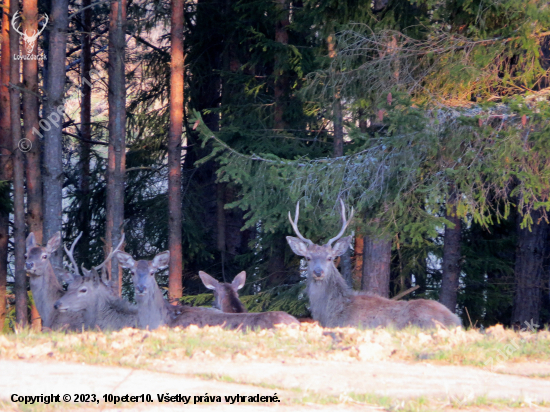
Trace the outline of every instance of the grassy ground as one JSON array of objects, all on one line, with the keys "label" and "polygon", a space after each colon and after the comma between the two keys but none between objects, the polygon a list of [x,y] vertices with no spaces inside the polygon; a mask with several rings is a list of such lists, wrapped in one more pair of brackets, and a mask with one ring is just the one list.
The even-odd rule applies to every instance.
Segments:
[{"label": "grassy ground", "polygon": [[[162,328],[153,332],[131,329],[114,332],[63,333],[59,332],[39,333],[26,329],[9,334],[0,335],[0,359],[11,359],[67,361],[148,369],[160,360],[198,359],[267,360],[287,361],[305,359],[356,362],[375,360],[386,360],[472,366],[494,371],[502,364],[550,361],[550,331],[515,332],[498,325],[484,331],[459,329],[451,330],[439,329],[428,331],[411,328],[404,330],[360,330],[353,328],[324,329],[315,324],[302,324],[300,328],[283,328],[271,330],[241,332],[224,330],[218,327],[175,329]],[[348,393],[340,396],[293,389],[294,395],[286,400],[293,405],[326,405],[346,403],[352,405],[373,406],[387,410],[416,411],[459,409],[480,407],[494,409],[530,407],[535,405],[521,401],[490,399],[482,397],[471,399],[448,398],[444,400],[420,398],[401,400],[373,394]],[[0,402],[0,409],[34,411],[53,410],[55,406],[23,406]],[[249,384],[248,382],[237,382],[229,376],[206,374],[196,374],[200,379]],[[533,374],[536,379],[550,379],[549,374]],[[550,406],[538,402],[537,407]]]},{"label": "grassy ground", "polygon": [[38,333],[25,329],[12,334],[0,335],[0,357],[6,359],[50,359],[112,365],[137,366],[148,360],[194,358],[269,359],[288,359],[297,358],[353,361],[386,359],[412,361],[428,361],[445,364],[464,365],[491,368],[503,362],[550,361],[550,331],[540,331],[536,333],[507,330],[498,325],[485,331],[456,329],[452,330],[439,329],[428,331],[411,328],[399,331],[391,330],[360,330],[353,328],[324,329],[315,324],[302,324],[300,328],[283,328],[272,330],[242,332],[224,330],[218,327],[175,329],[160,329],[152,332],[143,330],[127,329],[116,332],[63,333],[59,332]]}]

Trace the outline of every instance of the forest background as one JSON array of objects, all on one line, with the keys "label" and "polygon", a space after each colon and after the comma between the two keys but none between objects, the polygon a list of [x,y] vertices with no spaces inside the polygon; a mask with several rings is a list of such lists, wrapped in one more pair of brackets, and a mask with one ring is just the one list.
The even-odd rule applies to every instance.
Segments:
[{"label": "forest background", "polygon": [[[72,1],[3,0],[2,6],[0,95],[0,323],[7,331],[16,324],[40,324],[28,290],[24,267],[25,235],[32,231],[43,245],[59,230],[67,246],[82,232],[74,256],[87,267],[102,261],[105,252],[125,235],[124,249],[136,258],[149,258],[168,248],[171,252],[170,269],[157,275],[170,299],[202,305],[211,299],[197,276],[200,269],[225,282],[244,269],[248,279],[240,296],[251,311],[284,310],[297,316],[308,316],[301,263],[286,244],[285,236],[292,234],[287,215],[300,202],[300,231],[317,243],[339,231],[339,199],[356,211],[351,229],[355,246],[336,262],[347,282],[356,289],[391,297],[418,286],[404,298],[435,298],[460,315],[467,326],[543,324],[550,322],[550,232],[548,223],[550,162],[550,6],[540,0],[320,0]],[[123,296],[133,301],[131,278],[113,261],[109,271]],[[59,251],[53,263],[60,275],[69,266]],[[35,43],[21,42],[33,33],[40,33]],[[35,55],[37,59],[19,60],[16,55]]]}]

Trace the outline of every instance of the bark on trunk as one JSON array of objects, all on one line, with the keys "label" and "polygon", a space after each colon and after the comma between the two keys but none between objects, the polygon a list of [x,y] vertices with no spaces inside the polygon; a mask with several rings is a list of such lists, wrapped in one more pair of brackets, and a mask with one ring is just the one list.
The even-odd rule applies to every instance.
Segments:
[{"label": "bark on trunk", "polygon": [[[80,142],[80,194],[81,202],[79,212],[78,229],[83,235],[78,245],[78,255],[84,256],[90,243],[89,229],[90,215],[89,201],[90,187],[90,145],[87,141],[91,140],[91,100],[92,96],[91,83],[91,69],[92,65],[91,46],[91,25],[92,9],[90,8],[83,11],[81,19],[82,26],[81,47],[82,47],[81,56],[81,126],[80,130],[83,141]],[[86,7],[91,4],[91,0],[83,0],[82,7]]]},{"label": "bark on trunk", "polygon": [[[2,26],[0,34],[0,45],[1,49],[0,66],[0,181],[8,182],[12,179],[10,161],[12,144],[10,125],[10,99],[8,86],[9,82],[10,68],[9,20],[7,10],[6,13],[2,13]],[[2,329],[5,320],[7,303],[7,283],[9,223],[9,214],[7,208],[0,208],[0,330]],[[5,0],[3,5],[9,9],[9,0]],[[9,187],[4,190],[8,191]]]},{"label": "bark on trunk", "polygon": [[[27,283],[26,274],[24,266],[25,262],[25,221],[24,198],[24,164],[23,153],[18,148],[22,135],[21,129],[20,98],[20,91],[13,87],[10,90],[10,113],[13,157],[14,201],[14,227],[13,231],[14,235],[15,271],[15,283],[14,287],[15,291],[16,307],[16,323],[20,326],[26,326],[28,323],[27,304]],[[10,82],[15,85],[20,85],[20,61],[13,58],[14,55],[20,55],[20,50],[19,46],[20,36],[14,30],[10,30]],[[10,14],[13,15],[19,11],[19,6],[18,1],[11,0],[10,9]]]},{"label": "bark on trunk", "polygon": [[541,211],[532,211],[533,220],[536,224],[540,218],[540,223],[533,225],[530,232],[528,228],[521,229],[519,225],[522,218],[519,214],[517,219],[518,241],[516,252],[515,272],[516,288],[512,318],[512,324],[522,327],[526,327],[525,322],[538,324],[540,315],[541,301],[543,285],[547,280],[543,281],[546,244],[548,240],[549,230],[549,225],[541,218]]},{"label": "bark on trunk", "polygon": [[[23,104],[23,123],[24,137],[31,142],[31,148],[25,155],[25,160],[27,183],[27,219],[29,231],[34,233],[38,245],[43,243],[42,183],[41,168],[41,150],[39,136],[35,131],[40,131],[39,125],[38,76],[38,60],[23,60],[23,84],[26,91],[22,94]],[[38,30],[38,13],[37,0],[23,0],[22,32],[32,33]],[[38,55],[38,41],[35,41],[31,55]],[[25,47],[22,52],[27,55]]]},{"label": "bark on trunk", "polygon": [[363,271],[363,263],[364,243],[364,239],[363,235],[356,234],[355,239],[354,263],[353,270],[353,275],[352,280],[353,284],[359,286],[361,282]]},{"label": "bark on trunk", "polygon": [[226,225],[224,205],[225,203],[225,198],[224,194],[225,184],[218,182],[216,185],[216,199],[217,221],[217,248],[220,252],[221,261],[222,277],[223,281],[226,282],[225,273],[225,263],[226,255],[225,257],[226,247]]},{"label": "bark on trunk", "polygon": [[184,93],[184,46],[183,42],[184,0],[172,0],[171,31],[171,40],[172,52],[171,56],[170,111],[170,127],[168,147],[168,157],[169,179],[168,185],[169,231],[168,235],[170,255],[169,272],[169,299],[178,299],[182,297],[182,242],[181,233],[182,227],[181,152],[183,125]]},{"label": "bark on trunk", "polygon": [[443,271],[442,276],[442,282],[439,301],[449,309],[453,313],[456,311],[457,297],[461,267],[460,265],[461,253],[461,220],[456,214],[456,208],[457,194],[453,187],[449,196],[446,215],[445,218],[454,224],[453,229],[446,224],[444,238],[443,260],[442,267]]},{"label": "bark on trunk", "polygon": [[[109,57],[108,74],[109,134],[106,207],[106,240],[109,247],[115,248],[120,240],[123,228],[124,210],[124,184],[125,162],[125,136],[126,114],[125,108],[126,96],[124,64],[125,48],[126,6],[126,0],[113,0],[111,4],[111,9],[109,27]],[[121,277],[118,262],[115,256],[111,261],[110,269],[111,279],[118,287],[118,293],[121,294]]]},{"label": "bark on trunk", "polygon": [[392,240],[385,237],[378,237],[370,235],[364,237],[363,266],[363,274],[361,288],[363,290],[387,298],[389,297],[390,269]]},{"label": "bark on trunk", "polygon": [[[62,129],[64,102],[64,89],[66,76],[65,67],[68,20],[68,0],[59,0],[52,3],[50,17],[49,54],[47,62],[48,69],[47,74],[46,99],[44,105],[44,117],[50,126],[50,130],[44,130],[44,167],[43,186],[48,189],[44,191],[44,208],[43,212],[44,224],[44,230],[43,241],[47,241],[57,232],[62,230],[62,188],[64,180],[62,158]],[[50,258],[54,267],[60,267],[62,254],[59,252]]]},{"label": "bark on trunk", "polygon": [[[27,179],[27,222],[29,231],[34,233],[37,243],[41,244],[43,240],[42,183],[41,170],[41,152],[39,135],[34,133],[39,130],[38,71],[38,60],[23,60],[23,85],[26,90],[23,94],[23,133],[25,138],[29,140],[31,149],[25,154],[25,164]],[[38,11],[37,0],[23,0],[23,19],[22,26],[23,32],[33,33],[38,31]],[[41,331],[41,320],[34,303],[31,307],[31,324],[33,329]],[[35,43],[31,54],[38,55],[38,42]]]}]

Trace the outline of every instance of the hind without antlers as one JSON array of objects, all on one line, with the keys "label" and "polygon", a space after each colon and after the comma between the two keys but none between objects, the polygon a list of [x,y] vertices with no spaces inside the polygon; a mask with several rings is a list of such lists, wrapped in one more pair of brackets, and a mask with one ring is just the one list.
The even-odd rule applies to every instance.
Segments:
[{"label": "hind without antlers", "polygon": [[171,306],[163,297],[154,276],[156,271],[168,265],[169,255],[168,251],[157,254],[152,261],[142,260],[135,261],[130,254],[118,251],[117,257],[122,267],[130,269],[132,273],[138,310],[138,327],[152,330],[161,326],[178,327],[186,327],[192,325],[196,325],[200,327],[209,326],[221,326],[229,329],[264,328],[272,328],[280,324],[299,325],[298,321],[290,315],[284,312],[244,313],[225,313],[213,308],[178,306]]},{"label": "hind without antlers", "polygon": [[380,326],[391,326],[401,328],[411,325],[428,328],[441,324],[448,327],[461,325],[460,319],[444,306],[435,301],[422,299],[407,301],[394,301],[379,296],[363,293],[355,293],[346,283],[334,264],[334,259],[344,253],[351,245],[351,236],[342,237],[353,216],[353,208],[349,219],[346,220],[345,205],[340,199],[342,222],[342,227],[339,233],[324,245],[318,245],[303,236],[298,229],[299,203],[297,203],[295,219],[293,221],[289,211],[289,219],[294,231],[298,237],[287,236],[287,240],[292,250],[298,255],[307,259],[307,281],[306,292],[309,298],[312,317],[325,327],[356,326],[373,328]]},{"label": "hind without antlers", "polygon": [[227,313],[247,313],[247,308],[243,305],[238,296],[238,290],[244,286],[246,279],[246,272],[243,271],[236,275],[232,283],[221,283],[205,272],[199,270],[199,275],[206,288],[213,290],[214,298],[213,307]]}]

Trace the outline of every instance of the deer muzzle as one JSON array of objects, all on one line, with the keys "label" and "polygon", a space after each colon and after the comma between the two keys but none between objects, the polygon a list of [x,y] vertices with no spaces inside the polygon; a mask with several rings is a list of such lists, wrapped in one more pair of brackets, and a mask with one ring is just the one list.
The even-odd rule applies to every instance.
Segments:
[{"label": "deer muzzle", "polygon": [[60,312],[64,312],[67,311],[67,308],[63,306],[63,303],[59,300],[54,303],[54,309],[60,311]]}]

